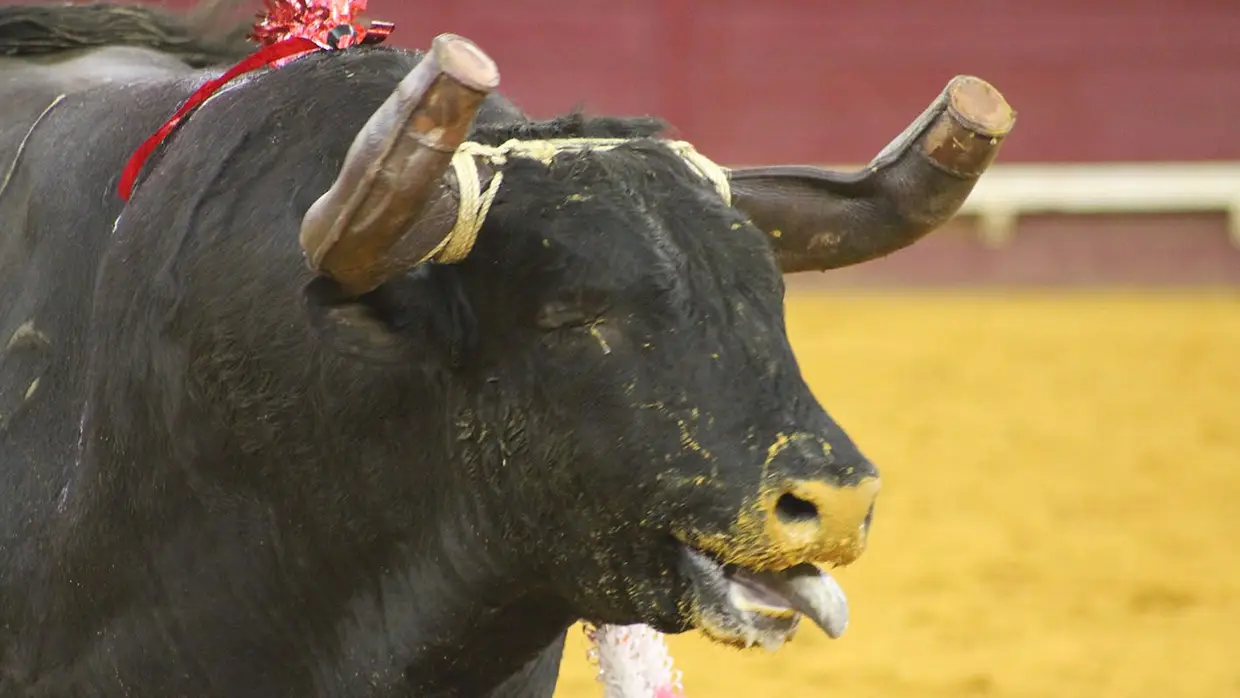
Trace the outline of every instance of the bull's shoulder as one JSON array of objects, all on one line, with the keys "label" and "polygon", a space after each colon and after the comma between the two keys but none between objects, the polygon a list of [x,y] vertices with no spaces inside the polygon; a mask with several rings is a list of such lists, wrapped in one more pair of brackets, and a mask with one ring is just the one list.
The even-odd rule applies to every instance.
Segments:
[{"label": "bull's shoulder", "polygon": [[42,56],[0,58],[0,90],[22,83],[40,83],[61,91],[74,92],[103,84],[126,84],[138,81],[156,79],[188,72],[192,69],[172,56],[146,48],[123,46],[106,46],[95,48],[68,51]]},{"label": "bull's shoulder", "polygon": [[[116,184],[127,157],[206,76],[170,67],[158,70],[141,55],[150,51],[117,48],[84,53],[81,60],[42,65],[28,61],[0,60],[0,335],[9,336],[42,310],[48,316],[81,318],[68,307],[84,305],[89,295],[94,267],[123,204],[116,193]],[[105,62],[88,67],[89,59],[101,56]],[[58,307],[49,312],[47,302]]]},{"label": "bull's shoulder", "polygon": [[122,88],[133,85],[172,79],[189,74],[190,70],[186,65],[167,55],[148,49],[120,46],[87,49],[36,57],[10,58],[0,57],[0,146],[0,158],[11,155],[14,141],[23,135],[54,99],[74,96],[101,88]]},{"label": "bull's shoulder", "polygon": [[[7,503],[0,504],[0,550],[16,555],[16,542],[29,539],[24,527],[43,518],[32,509],[53,505],[71,462],[85,393],[85,372],[90,344],[89,330],[98,265],[110,243],[111,230],[123,204],[116,193],[116,183],[126,158],[176,107],[193,88],[193,77],[182,68],[165,74],[135,70],[132,81],[113,81],[100,74],[66,76],[66,62],[37,64],[0,59],[0,488]],[[134,49],[97,52],[137,60]],[[0,559],[0,569],[15,563],[10,559]]]}]

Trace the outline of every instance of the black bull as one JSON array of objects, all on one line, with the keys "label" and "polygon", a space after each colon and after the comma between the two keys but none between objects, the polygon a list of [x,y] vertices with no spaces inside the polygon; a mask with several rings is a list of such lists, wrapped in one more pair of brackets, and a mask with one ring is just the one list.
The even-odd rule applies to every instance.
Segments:
[{"label": "black bull", "polygon": [[[878,474],[805,387],[783,328],[781,273],[853,265],[910,244],[951,217],[995,155],[1015,116],[995,90],[973,77],[954,80],[917,123],[860,174],[842,174],[806,167],[698,171],[660,139],[656,120],[570,117],[533,122],[495,92],[496,67],[465,39],[440,37],[428,55],[379,47],[315,54],[241,81],[200,108],[149,161],[128,205],[115,192],[126,158],[208,74],[191,66],[235,60],[184,19],[130,8],[16,7],[0,9],[0,139],[0,696],[551,696],[566,628],[573,622],[647,623],[670,633],[698,628],[722,643],[778,645],[805,615],[837,635],[846,611],[824,567],[851,562],[864,549]],[[450,161],[462,141],[495,146],[513,139],[551,143],[551,156],[478,157],[467,174]],[[494,196],[476,239],[457,200],[483,201]],[[563,139],[622,138],[618,146],[565,148]],[[460,193],[472,175],[479,191]]]}]

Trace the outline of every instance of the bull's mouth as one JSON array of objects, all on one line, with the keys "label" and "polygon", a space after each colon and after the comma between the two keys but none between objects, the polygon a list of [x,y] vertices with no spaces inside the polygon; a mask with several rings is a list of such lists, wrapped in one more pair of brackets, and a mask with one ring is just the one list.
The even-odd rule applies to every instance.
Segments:
[{"label": "bull's mouth", "polygon": [[681,549],[682,567],[692,586],[690,603],[695,625],[711,639],[724,644],[746,648],[758,645],[768,650],[775,651],[794,635],[802,615],[807,617],[833,639],[841,636],[849,621],[848,601],[841,587],[828,572],[812,564],[802,564],[780,571],[755,571],[721,562],[707,554],[686,546]]}]

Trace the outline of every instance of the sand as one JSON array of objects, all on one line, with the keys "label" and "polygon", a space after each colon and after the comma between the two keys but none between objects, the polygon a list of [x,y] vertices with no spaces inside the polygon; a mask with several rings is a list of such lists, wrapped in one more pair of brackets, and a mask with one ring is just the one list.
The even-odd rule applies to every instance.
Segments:
[{"label": "sand", "polygon": [[[694,632],[670,640],[690,698],[758,696],[1084,698],[1134,697],[1217,698],[1240,695],[1240,293],[980,293],[908,291],[862,297],[799,293],[788,298],[789,330],[808,383],[823,404],[881,468],[884,481],[869,551],[839,576],[852,601],[852,626],[837,642],[808,625],[780,653],[742,652],[710,645]],[[557,698],[599,698],[578,629],[571,636]]]}]

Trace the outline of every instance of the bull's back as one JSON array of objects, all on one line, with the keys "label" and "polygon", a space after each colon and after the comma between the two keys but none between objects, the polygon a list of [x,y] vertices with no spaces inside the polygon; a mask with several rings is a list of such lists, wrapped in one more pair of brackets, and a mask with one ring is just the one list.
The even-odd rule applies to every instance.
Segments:
[{"label": "bull's back", "polygon": [[[116,192],[117,180],[128,156],[175,108],[192,86],[175,75],[189,72],[186,67],[135,49],[106,49],[76,60],[34,64],[0,58],[0,627],[6,619],[5,603],[18,603],[15,585],[32,579],[48,526],[56,518],[58,499],[75,463],[90,347],[89,329],[97,270],[123,205]],[[152,57],[151,63],[142,61],[142,52]]]}]

